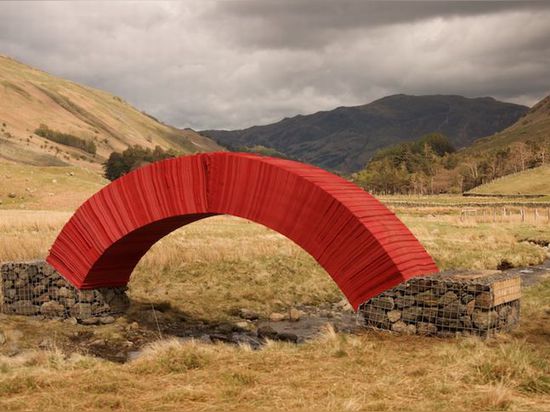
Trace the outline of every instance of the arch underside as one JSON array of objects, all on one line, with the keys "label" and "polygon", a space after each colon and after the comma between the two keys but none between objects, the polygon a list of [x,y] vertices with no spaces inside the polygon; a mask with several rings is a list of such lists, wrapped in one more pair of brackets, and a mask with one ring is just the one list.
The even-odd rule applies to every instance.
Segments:
[{"label": "arch underside", "polygon": [[348,181],[318,168],[292,161],[239,153],[208,153],[166,160],[139,169],[115,181],[97,193],[81,206],[65,226],[52,246],[47,261],[74,285],[82,289],[126,285],[137,263],[153,244],[171,232],[185,225],[213,215],[229,214],[262,224],[288,237],[314,257],[331,276],[355,308],[371,297],[411,277],[436,272],[437,267],[420,243],[395,215],[373,197]]}]

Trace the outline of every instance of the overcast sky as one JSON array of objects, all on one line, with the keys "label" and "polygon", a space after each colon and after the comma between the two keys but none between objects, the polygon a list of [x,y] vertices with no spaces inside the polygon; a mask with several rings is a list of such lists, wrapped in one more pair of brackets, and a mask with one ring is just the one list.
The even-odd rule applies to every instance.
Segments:
[{"label": "overcast sky", "polygon": [[459,94],[471,97],[484,96],[530,105],[550,93],[550,2],[427,2],[303,1],[297,0],[212,2],[200,0],[180,3],[116,2],[0,3],[0,52],[59,76],[109,91],[170,124],[198,129],[213,128],[239,128],[276,121],[286,116],[366,103],[389,94]]}]

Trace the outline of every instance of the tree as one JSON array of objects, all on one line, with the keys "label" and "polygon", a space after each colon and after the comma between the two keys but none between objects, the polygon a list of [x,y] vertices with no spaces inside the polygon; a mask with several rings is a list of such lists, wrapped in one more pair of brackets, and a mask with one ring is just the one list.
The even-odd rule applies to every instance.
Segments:
[{"label": "tree", "polygon": [[160,160],[176,157],[178,153],[172,150],[163,150],[160,146],[156,146],[154,150],[137,145],[128,148],[121,153],[119,152],[112,152],[108,159],[104,164],[104,174],[106,178],[112,181],[126,174],[135,169]]}]

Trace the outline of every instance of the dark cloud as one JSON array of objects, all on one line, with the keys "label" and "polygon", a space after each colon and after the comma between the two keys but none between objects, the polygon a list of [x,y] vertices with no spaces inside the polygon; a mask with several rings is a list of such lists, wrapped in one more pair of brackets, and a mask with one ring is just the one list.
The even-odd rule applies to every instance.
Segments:
[{"label": "dark cloud", "polygon": [[333,108],[337,106],[363,104],[388,94],[399,93],[421,94],[448,93],[470,96],[492,96],[504,100],[533,104],[550,91],[550,2],[430,2],[266,1],[230,1],[210,2],[198,1],[175,3],[156,2],[0,3],[0,51],[57,75],[110,91],[123,97],[140,108],[172,124],[197,128],[236,128],[274,121],[286,116]]},{"label": "dark cloud", "polygon": [[243,30],[229,30],[227,34],[242,43],[255,46],[278,48],[308,48],[330,43],[343,32],[350,32],[389,25],[414,22],[437,17],[442,18],[450,18],[491,14],[514,11],[550,10],[550,3],[542,1],[398,1],[328,0],[301,0],[289,1],[267,0],[255,2],[239,0],[220,2],[210,17],[217,21],[226,20],[224,26],[237,26]]}]

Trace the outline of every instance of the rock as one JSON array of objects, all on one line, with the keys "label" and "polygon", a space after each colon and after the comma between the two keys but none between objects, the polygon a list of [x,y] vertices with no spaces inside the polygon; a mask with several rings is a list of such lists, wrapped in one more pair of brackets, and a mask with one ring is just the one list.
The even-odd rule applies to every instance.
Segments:
[{"label": "rock", "polygon": [[473,323],[471,317],[469,316],[461,316],[460,319],[460,321],[465,328],[469,329],[473,327]]},{"label": "rock", "polygon": [[333,312],[330,312],[332,311],[325,309],[323,309],[319,311],[319,317],[329,318],[333,318]]},{"label": "rock", "polygon": [[74,317],[70,317],[64,320],[64,322],[65,322],[72,325],[76,325],[78,322],[76,318]]},{"label": "rock", "polygon": [[390,322],[394,323],[394,322],[398,321],[401,317],[401,312],[397,310],[392,310],[388,312],[387,311],[387,316]]},{"label": "rock", "polygon": [[438,297],[434,295],[432,291],[428,289],[428,291],[423,292],[416,295],[416,302],[422,305],[427,306],[437,306],[439,301]]},{"label": "rock", "polygon": [[454,319],[458,319],[463,314],[467,313],[466,305],[462,305],[458,300],[448,305],[439,310],[439,316],[442,318]]},{"label": "rock", "polygon": [[14,289],[8,289],[4,291],[4,296],[9,298],[12,299],[16,297],[17,293],[18,292]]},{"label": "rock", "polygon": [[99,323],[100,319],[101,318],[93,317],[87,317],[89,318],[84,318],[80,320],[80,323],[84,325],[95,325]]},{"label": "rock", "polygon": [[304,314],[305,313],[295,308],[291,308],[289,311],[289,320],[292,321],[299,321],[300,319]]},{"label": "rock", "polygon": [[498,320],[498,313],[495,311],[489,311],[475,310],[472,315],[472,320],[475,325],[482,330],[486,330],[494,326]]},{"label": "rock", "polygon": [[111,324],[115,322],[115,318],[112,316],[103,316],[105,317],[100,317],[99,320],[100,323],[105,325],[106,324]]},{"label": "rock", "polygon": [[457,332],[449,331],[438,331],[435,335],[441,338],[454,338],[457,336]]},{"label": "rock", "polygon": [[391,310],[394,309],[395,305],[394,299],[390,297],[374,297],[368,302],[372,305],[379,308],[387,310]]},{"label": "rock", "polygon": [[269,320],[272,322],[278,322],[282,321],[286,319],[286,315],[281,313],[275,312],[274,312],[269,315]]},{"label": "rock", "polygon": [[237,328],[245,330],[249,330],[254,329],[254,325],[248,321],[240,321],[235,324],[235,325]]},{"label": "rock", "polygon": [[40,307],[40,312],[45,315],[48,316],[63,316],[65,312],[65,308],[63,305],[53,301],[47,301],[49,302],[44,302]]},{"label": "rock", "polygon": [[363,313],[366,321],[368,325],[389,326],[389,321],[387,316],[387,312],[383,309],[374,306],[370,304],[365,305]]},{"label": "rock", "polygon": [[104,304],[102,305],[93,305],[92,308],[92,314],[95,316],[104,314],[108,314],[110,312],[110,308],[109,305]]},{"label": "rock", "polygon": [[7,341],[7,339],[3,331],[0,331],[0,346],[4,345]]},{"label": "rock", "polygon": [[417,329],[415,325],[413,324],[408,324],[407,327],[407,333],[412,335],[417,333]]},{"label": "rock", "polygon": [[398,321],[391,325],[391,330],[398,333],[409,333],[408,325],[402,321]]},{"label": "rock", "polygon": [[483,292],[476,296],[475,301],[475,307],[478,308],[488,309],[492,306],[493,300],[492,294],[489,292]]},{"label": "rock", "polygon": [[60,300],[68,309],[76,304],[76,299],[74,298],[65,298]]},{"label": "rock", "polygon": [[127,331],[131,331],[135,332],[139,330],[140,328],[139,323],[134,321],[129,325],[126,328]]},{"label": "rock", "polygon": [[8,195],[8,197],[13,199],[17,197],[16,193],[12,192],[11,191]]},{"label": "rock", "polygon": [[234,342],[231,336],[229,336],[222,334],[210,334],[209,337],[212,342],[219,342],[230,343],[234,343]]},{"label": "rock", "polygon": [[35,296],[39,296],[43,294],[46,290],[46,285],[41,283],[33,287],[32,291]]},{"label": "rock", "polygon": [[430,322],[434,322],[436,319],[438,315],[438,308],[436,307],[423,307],[421,315],[423,320]]},{"label": "rock", "polygon": [[245,308],[241,308],[238,312],[238,316],[242,318],[242,319],[251,320],[251,321],[259,319],[259,315],[258,313],[251,310]]},{"label": "rock", "polygon": [[420,322],[416,325],[417,329],[417,333],[420,335],[428,336],[429,335],[433,335],[437,333],[437,328],[435,324],[431,323],[424,322]]},{"label": "rock", "polygon": [[[54,283],[59,287],[63,287],[67,288],[69,285],[67,281],[65,279],[61,278]],[[64,294],[62,294],[64,295],[59,295],[65,297],[69,296]],[[72,296],[72,291],[70,291],[70,292]]]},{"label": "rock", "polygon": [[441,318],[438,320],[440,324],[445,326],[449,328],[459,329],[462,325],[461,321],[457,318]]},{"label": "rock", "polygon": [[62,287],[60,287],[57,291],[57,297],[62,298],[66,298],[71,297],[72,294],[70,290],[64,286]]},{"label": "rock", "polygon": [[295,334],[286,332],[282,332],[277,334],[276,339],[289,342],[296,343],[298,342],[298,336]]},{"label": "rock", "polygon": [[262,339],[276,339],[278,335],[278,334],[271,326],[267,325],[261,325],[257,330],[257,336]]},{"label": "rock", "polygon": [[96,347],[102,347],[106,346],[107,342],[105,339],[95,339],[89,343],[89,346]]},{"label": "rock", "polygon": [[93,302],[94,298],[94,291],[92,290],[84,290],[78,292],[78,299],[80,302],[87,303]]},{"label": "rock", "polygon": [[405,321],[408,322],[413,322],[415,321],[421,316],[422,312],[422,308],[414,306],[410,307],[408,307],[404,309],[403,309],[401,318]]},{"label": "rock", "polygon": [[78,319],[82,319],[89,318],[92,316],[92,308],[91,304],[87,303],[78,303],[74,305],[73,305],[70,310],[70,314]]},{"label": "rock", "polygon": [[471,316],[472,315],[475,308],[476,301],[473,299],[472,298],[465,306],[465,310],[467,315]]},{"label": "rock", "polygon": [[449,291],[439,298],[438,304],[441,306],[446,306],[457,301],[458,297],[455,292]]},{"label": "rock", "polygon": [[11,305],[11,307],[12,311],[16,314],[23,315],[34,315],[38,313],[40,309],[40,307],[36,305],[35,305],[29,300],[20,300],[15,302]]},{"label": "rock", "polygon": [[415,299],[414,296],[410,295],[403,295],[405,296],[396,297],[395,300],[395,305],[399,308],[403,308],[411,306],[415,303]]},{"label": "rock", "polygon": [[474,296],[471,294],[466,294],[462,296],[462,303],[467,304],[473,300],[474,300]]}]

